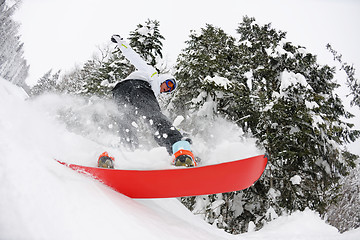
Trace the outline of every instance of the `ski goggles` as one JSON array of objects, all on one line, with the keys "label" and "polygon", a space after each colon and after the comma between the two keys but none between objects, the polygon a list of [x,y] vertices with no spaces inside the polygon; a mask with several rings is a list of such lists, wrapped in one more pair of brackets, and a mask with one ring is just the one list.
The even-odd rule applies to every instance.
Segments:
[{"label": "ski goggles", "polygon": [[166,85],[169,89],[167,92],[171,92],[172,91],[176,88],[176,84],[175,79],[169,79],[165,81]]}]

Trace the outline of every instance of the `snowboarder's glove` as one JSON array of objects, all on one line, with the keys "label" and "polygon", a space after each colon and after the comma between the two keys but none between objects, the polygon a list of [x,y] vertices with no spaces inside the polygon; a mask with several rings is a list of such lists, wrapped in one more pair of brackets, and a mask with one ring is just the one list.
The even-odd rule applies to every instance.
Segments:
[{"label": "snowboarder's glove", "polygon": [[111,41],[114,43],[118,43],[118,40],[122,40],[122,38],[120,37],[121,36],[116,34],[111,37]]}]

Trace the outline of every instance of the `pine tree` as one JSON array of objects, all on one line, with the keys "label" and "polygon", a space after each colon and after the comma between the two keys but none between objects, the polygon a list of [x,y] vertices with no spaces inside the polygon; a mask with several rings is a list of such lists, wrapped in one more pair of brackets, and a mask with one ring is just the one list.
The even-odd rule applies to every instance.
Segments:
[{"label": "pine tree", "polygon": [[101,86],[102,79],[101,78],[99,73],[100,63],[93,59],[94,60],[88,60],[83,66],[80,72],[80,79],[79,79],[82,83],[81,89],[80,92],[82,95],[89,96],[96,95],[100,96],[104,94],[104,90]]},{"label": "pine tree", "polygon": [[351,102],[351,105],[356,105],[360,108],[360,82],[359,80],[355,78],[355,69],[353,65],[350,65],[342,60],[342,55],[335,51],[330,44],[327,44],[327,49],[333,54],[334,58],[334,60],[337,60],[341,65],[340,71],[341,70],[342,70],[346,73],[347,77],[347,86],[349,87],[350,91],[350,95],[353,95],[353,98]]},{"label": "pine tree", "polygon": [[58,85],[57,88],[60,92],[65,93],[77,94],[85,96],[93,96],[95,95],[99,97],[110,98],[111,96],[111,90],[118,81],[125,78],[133,69],[129,62],[117,51],[112,52],[107,46],[106,48],[100,49],[101,57],[95,56],[90,60],[89,60],[80,68],[78,68],[63,76],[61,81]]},{"label": "pine tree", "polygon": [[344,232],[353,229],[360,228],[360,183],[359,179],[360,173],[360,165],[358,165],[357,168],[353,169],[350,174],[341,180],[341,186],[339,192],[339,194],[336,198],[333,204],[332,204],[327,212],[327,222],[336,227],[340,232]]},{"label": "pine tree", "polygon": [[[221,113],[233,119],[232,103],[234,98],[242,98],[241,94],[246,92],[246,86],[237,82],[238,72],[234,67],[237,63],[235,48],[235,39],[227,34],[221,29],[208,24],[199,32],[191,31],[190,40],[186,41],[188,47],[183,50],[178,59],[176,68],[177,70],[175,75],[179,82],[178,90],[173,98],[172,104],[175,108],[175,114],[184,114],[188,109],[195,110],[203,109],[204,115],[211,115]],[[212,109],[205,109],[210,106]]]},{"label": "pine tree", "polygon": [[[285,41],[285,35],[272,29],[267,25],[261,27],[254,23],[254,19],[246,19],[237,30],[241,35],[241,40],[248,40],[250,43],[248,47],[249,52],[257,52],[259,56],[251,56],[252,61],[258,64],[257,68],[252,71],[253,90],[259,97],[255,99],[253,105],[258,107],[260,114],[256,126],[252,123],[253,133],[259,137],[259,143],[264,146],[269,156],[268,176],[270,181],[269,190],[272,188],[281,193],[277,198],[277,206],[272,206],[279,214],[285,210],[290,212],[308,207],[324,214],[331,197],[330,188],[337,184],[340,176],[344,176],[354,163],[352,155],[340,146],[355,140],[359,135],[358,131],[351,130],[353,125],[342,120],[353,116],[345,110],[340,99],[333,91],[338,87],[334,80],[334,69],[326,65],[322,66],[316,63],[316,56],[306,52],[304,48]],[[302,180],[301,185],[293,182],[294,177]],[[262,60],[257,62],[257,58]]]},{"label": "pine tree", "polygon": [[[246,231],[249,221],[253,221],[259,229],[265,221],[269,221],[281,214],[309,208],[324,214],[338,185],[339,179],[346,174],[354,165],[355,156],[344,149],[343,144],[356,140],[360,133],[352,129],[353,125],[343,121],[353,116],[344,109],[341,100],[333,91],[338,86],[334,80],[335,69],[326,65],[322,66],[318,64],[315,56],[307,52],[304,47],[294,45],[286,40],[286,33],[273,29],[270,24],[259,26],[253,18],[245,17],[237,30],[240,35],[238,43],[224,32],[209,25],[199,33],[191,33],[188,46],[179,57],[177,68],[177,77],[181,84],[173,100],[173,105],[178,113],[186,114],[186,107],[202,111],[209,104],[213,113],[232,120],[257,138],[259,146],[264,147],[269,157],[269,164],[263,177],[252,187],[240,192],[182,200],[193,209],[199,201],[206,203],[206,217],[209,222],[215,222],[229,232],[236,233]],[[209,84],[209,80],[219,76],[225,78],[228,82],[227,86],[220,89],[218,84]],[[215,210],[211,207],[215,202],[221,203]],[[192,112],[191,117],[199,112]]]},{"label": "pine tree", "polygon": [[58,92],[65,94],[80,94],[81,92],[82,82],[80,81],[81,77],[81,71],[79,68],[75,68],[70,72],[62,76],[61,80],[60,81],[57,85],[56,88]]},{"label": "pine tree", "polygon": [[36,96],[40,95],[44,93],[55,92],[57,91],[57,85],[61,71],[60,70],[53,74],[52,73],[52,69],[51,69],[40,78],[36,85],[35,85],[31,88],[30,95],[32,96]]},{"label": "pine tree", "polygon": [[23,56],[24,52],[23,47],[23,43],[20,42],[20,37],[18,36],[18,32],[19,24],[15,22],[12,18],[12,16],[16,10],[20,3],[20,1],[16,1],[13,5],[9,6],[5,0],[0,0],[0,76],[11,82],[20,86],[25,85],[25,80],[28,74],[29,67],[26,61]]},{"label": "pine tree", "polygon": [[148,19],[144,24],[139,24],[135,30],[131,32],[129,38],[131,47],[140,54],[143,59],[155,68],[158,62],[158,58],[163,58],[162,49],[163,45],[161,41],[166,39],[160,34],[159,28],[160,24],[158,20],[152,20]]}]

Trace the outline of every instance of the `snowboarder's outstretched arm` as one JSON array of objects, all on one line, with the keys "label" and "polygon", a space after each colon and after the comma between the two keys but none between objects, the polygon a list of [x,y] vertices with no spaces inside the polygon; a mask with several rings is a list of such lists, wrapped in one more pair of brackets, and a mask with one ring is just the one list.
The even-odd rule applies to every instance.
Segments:
[{"label": "snowboarder's outstretched arm", "polygon": [[142,59],[140,55],[133,50],[129,44],[118,35],[113,35],[111,39],[112,42],[117,43],[118,46],[124,55],[135,67],[138,71],[144,72],[148,73],[150,77],[152,77],[157,74],[158,74],[155,68],[150,65],[149,65]]}]

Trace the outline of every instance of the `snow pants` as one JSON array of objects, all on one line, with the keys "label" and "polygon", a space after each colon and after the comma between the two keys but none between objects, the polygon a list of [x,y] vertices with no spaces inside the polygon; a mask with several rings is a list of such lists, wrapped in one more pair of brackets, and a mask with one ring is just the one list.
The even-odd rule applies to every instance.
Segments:
[{"label": "snow pants", "polygon": [[139,121],[145,121],[152,133],[157,143],[161,146],[165,147],[171,156],[172,152],[172,145],[183,138],[182,134],[175,128],[166,116],[162,113],[158,102],[153,91],[152,91],[151,86],[148,82],[141,80],[124,80],[116,85],[113,90],[113,96],[117,105],[118,105],[119,110],[124,116],[119,124],[120,132],[119,134],[123,141],[131,144],[136,147],[138,143],[134,126]]}]

